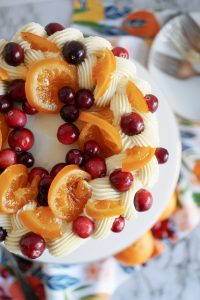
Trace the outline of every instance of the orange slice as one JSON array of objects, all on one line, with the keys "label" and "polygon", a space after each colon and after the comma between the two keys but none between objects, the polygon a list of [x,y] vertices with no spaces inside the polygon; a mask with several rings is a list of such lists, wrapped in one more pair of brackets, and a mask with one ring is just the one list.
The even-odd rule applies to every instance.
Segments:
[{"label": "orange slice", "polygon": [[64,219],[68,222],[70,222],[74,220],[82,213],[85,206],[88,200],[91,196],[91,189],[88,184],[87,181],[91,179],[90,175],[75,165],[68,165],[61,170],[55,177],[51,184],[48,195],[48,204],[55,216]]},{"label": "orange slice", "polygon": [[7,80],[9,77],[7,71],[5,70],[1,67],[0,68],[0,80]]},{"label": "orange slice", "polygon": [[114,55],[111,50],[106,49],[101,56],[97,64],[93,69],[93,75],[97,83],[96,91],[98,91],[95,94],[95,99],[99,99],[105,92],[108,88],[109,87],[112,76],[116,69],[116,60]]},{"label": "orange slice", "polygon": [[9,128],[6,121],[5,116],[4,114],[0,113],[0,131],[2,135],[2,143],[3,145],[6,141],[8,136],[9,130]]},{"label": "orange slice", "polygon": [[50,52],[59,53],[60,51],[60,50],[56,44],[50,41],[46,38],[39,36],[30,32],[21,32],[21,36],[23,40],[28,42],[29,43],[30,43],[32,49],[36,50],[40,50],[46,52],[46,51]]},{"label": "orange slice", "polygon": [[155,153],[156,148],[146,147],[142,147],[136,146],[132,148],[127,150],[126,152],[127,154],[126,158],[123,159],[122,164],[122,171],[125,172],[131,171],[139,169],[143,167],[151,160]]},{"label": "orange slice", "polygon": [[[28,180],[28,173],[27,169],[24,165],[20,164],[16,164],[9,167],[0,175],[0,211],[7,213],[14,213],[17,211],[24,205],[28,202],[26,197],[27,195],[24,197],[23,193],[19,193],[22,192],[24,187],[26,187]],[[34,199],[30,199],[28,200],[32,200]]]},{"label": "orange slice", "polygon": [[124,213],[124,208],[125,207],[120,205],[120,201],[112,200],[97,200],[95,201],[87,204],[85,208],[87,215],[95,219],[99,219],[111,217],[116,216],[118,216]]},{"label": "orange slice", "polygon": [[60,59],[56,58],[49,58],[37,62],[28,72],[25,86],[26,94],[28,102],[40,112],[51,113],[58,113],[62,105],[58,97],[58,92],[60,88],[66,85],[70,86],[74,89],[77,89],[77,70],[72,66],[68,64],[64,61]]},{"label": "orange slice", "polygon": [[50,239],[58,238],[62,234],[61,229],[61,222],[56,218],[52,212],[49,207],[39,207],[35,210],[33,210],[25,211],[21,212],[19,216],[21,220],[25,227],[26,227],[31,231],[42,236],[43,238]]},{"label": "orange slice", "polygon": [[132,107],[133,108],[141,112],[146,113],[149,111],[148,108],[147,104],[143,95],[141,92],[133,82],[129,81],[128,82],[126,88],[126,93],[129,101]]},{"label": "orange slice", "polygon": [[97,141],[100,145],[105,156],[107,157],[112,155],[117,154],[122,151],[122,144],[120,135],[118,131],[115,127],[105,120],[97,115],[96,113],[85,112],[81,112],[80,117],[79,115],[79,120],[88,123],[82,130],[79,137],[79,145],[82,150],[83,148],[84,143],[90,139],[93,139]]}]

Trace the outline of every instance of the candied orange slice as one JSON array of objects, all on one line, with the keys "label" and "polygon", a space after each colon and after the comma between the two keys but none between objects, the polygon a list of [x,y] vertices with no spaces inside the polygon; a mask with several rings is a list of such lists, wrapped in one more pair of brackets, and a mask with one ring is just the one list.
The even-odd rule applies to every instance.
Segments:
[{"label": "candied orange slice", "polygon": [[56,175],[51,184],[48,195],[48,202],[49,206],[54,214],[56,216],[69,222],[73,221],[75,219],[82,213],[85,206],[88,200],[91,196],[91,189],[87,182],[87,181],[91,179],[90,175],[86,172],[82,170],[76,165],[69,165],[65,167]]},{"label": "candied orange slice", "polygon": [[142,147],[136,146],[132,148],[127,150],[126,153],[126,158],[123,159],[122,164],[122,171],[126,172],[135,170],[139,169],[143,167],[151,160],[155,153],[156,148],[146,147]]},{"label": "candied orange slice", "polygon": [[[23,192],[23,188],[25,188],[27,184],[28,180],[28,173],[27,169],[24,165],[20,164],[16,164],[9,167],[0,175],[0,211],[7,213],[14,213],[24,205],[28,202],[27,195],[24,196]],[[34,199],[30,199],[28,200],[32,200]]]},{"label": "candied orange slice", "polygon": [[149,111],[148,108],[147,104],[144,97],[142,93],[133,82],[129,81],[128,82],[126,88],[126,93],[129,101],[132,107],[133,108],[141,112],[145,113]]},{"label": "candied orange slice", "polygon": [[4,114],[0,113],[0,130],[2,137],[2,143],[3,145],[6,141],[8,136],[9,130],[9,128],[6,121],[5,116]]},{"label": "candied orange slice", "polygon": [[95,201],[87,204],[85,208],[86,210],[87,215],[95,219],[99,219],[111,217],[116,216],[118,216],[124,213],[124,206],[120,205],[120,201],[112,200],[97,200]]},{"label": "candied orange slice", "polygon": [[38,62],[34,64],[27,74],[26,84],[25,85],[26,95],[28,102],[40,112],[51,113],[58,113],[62,105],[58,97],[58,92],[60,88],[66,85],[71,87],[76,90],[77,88],[77,72],[76,68],[68,64],[64,61],[58,58],[48,58]]},{"label": "candied orange slice", "polygon": [[101,55],[97,64],[93,69],[93,74],[95,81],[96,79],[97,84],[96,88],[95,99],[99,99],[105,92],[108,88],[109,87],[112,76],[116,69],[116,60],[114,54],[109,50],[107,49],[103,51],[102,55]]},{"label": "candied orange slice", "polygon": [[5,70],[1,67],[0,68],[0,80],[7,80],[9,77],[7,71]]},{"label": "candied orange slice", "polygon": [[21,36],[23,40],[28,42],[29,43],[30,43],[32,49],[36,50],[40,50],[46,52],[46,51],[50,52],[59,53],[60,51],[60,50],[56,44],[50,41],[46,38],[39,36],[30,32],[21,32]]},{"label": "candied orange slice", "polygon": [[61,227],[62,223],[56,218],[49,207],[39,207],[35,210],[30,210],[21,212],[19,216],[21,220],[25,227],[26,227],[31,231],[42,236],[43,238],[50,239],[58,238],[62,234]]},{"label": "candied orange slice", "polygon": [[122,149],[122,144],[120,135],[118,131],[115,127],[105,120],[97,115],[96,113],[85,112],[81,112],[80,117],[79,115],[79,120],[88,123],[82,130],[79,137],[79,145],[82,150],[83,148],[84,143],[90,139],[93,139],[97,141],[100,145],[106,157],[116,154],[118,154]]},{"label": "candied orange slice", "polygon": [[110,109],[110,108],[107,107],[103,108],[93,106],[92,110],[94,115],[95,115],[103,119],[109,123],[112,124],[114,117],[113,118],[113,113]]}]

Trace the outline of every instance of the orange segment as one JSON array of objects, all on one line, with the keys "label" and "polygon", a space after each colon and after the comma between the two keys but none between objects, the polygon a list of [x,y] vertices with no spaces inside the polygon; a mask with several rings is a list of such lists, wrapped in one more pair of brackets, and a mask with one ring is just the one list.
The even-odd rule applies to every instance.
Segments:
[{"label": "orange segment", "polygon": [[29,43],[30,43],[32,49],[36,50],[40,50],[46,52],[46,51],[50,52],[59,53],[60,51],[60,50],[56,44],[50,41],[46,38],[39,36],[30,32],[21,32],[21,36],[23,40],[28,42]]},{"label": "orange segment", "polygon": [[122,164],[122,171],[126,172],[135,170],[140,169],[143,167],[151,160],[155,153],[156,148],[146,147],[142,147],[136,146],[132,148],[127,150],[126,152],[127,154],[126,158],[123,159]]},{"label": "orange segment", "polygon": [[90,175],[75,165],[68,165],[61,170],[56,176],[52,182],[49,190],[48,197],[48,204],[55,216],[64,219],[68,222],[70,222],[77,218],[83,211],[84,207],[88,200],[91,196],[91,189],[88,184],[87,181],[91,179]]},{"label": "orange segment", "polygon": [[80,117],[79,115],[79,120],[88,123],[82,130],[79,137],[79,145],[82,150],[83,146],[86,141],[90,139],[96,140],[100,144],[104,154],[107,157],[112,155],[117,154],[122,151],[122,144],[120,135],[117,129],[108,122],[102,118],[100,117],[95,113],[85,112],[81,112]]},{"label": "orange segment", "polygon": [[95,99],[99,99],[105,92],[108,88],[109,87],[112,76],[116,69],[116,60],[114,55],[111,50],[106,49],[101,56],[97,64],[93,69],[93,75],[97,83],[96,91],[95,95]]},{"label": "orange segment", "polygon": [[25,227],[26,227],[31,231],[42,236],[43,238],[50,239],[58,238],[62,234],[61,230],[61,226],[62,224],[53,214],[49,207],[39,207],[35,210],[33,210],[25,211],[21,212],[19,216],[21,220]]},{"label": "orange segment", "polygon": [[5,70],[1,67],[0,68],[0,80],[7,80],[9,77],[7,71]]},{"label": "orange segment", "polygon": [[[25,188],[27,184],[28,180],[28,173],[27,169],[24,165],[18,164],[8,167],[0,176],[0,211],[7,213],[13,213],[17,212],[20,208],[28,202],[27,197],[27,195],[24,196],[23,192],[23,188]],[[30,199],[28,200],[32,200],[34,199]]]},{"label": "orange segment", "polygon": [[129,81],[128,82],[126,88],[126,93],[129,101],[132,107],[133,108],[141,112],[145,113],[149,111],[148,108],[147,104],[143,95],[141,92],[133,82]]},{"label": "orange segment", "polygon": [[95,219],[99,219],[111,217],[116,216],[118,216],[124,213],[124,208],[125,207],[120,205],[120,201],[110,200],[97,200],[95,201],[87,204],[85,208],[86,210],[87,215]]},{"label": "orange segment", "polygon": [[4,114],[0,113],[0,130],[2,137],[2,143],[3,145],[6,141],[8,136],[9,130],[9,128],[6,121],[5,116]]},{"label": "orange segment", "polygon": [[77,88],[77,72],[76,68],[68,64],[64,61],[60,59],[56,58],[49,58],[37,62],[28,72],[25,86],[26,94],[28,102],[40,112],[51,113],[58,113],[62,105],[58,97],[58,92],[60,88],[66,85],[71,87],[76,90]]}]

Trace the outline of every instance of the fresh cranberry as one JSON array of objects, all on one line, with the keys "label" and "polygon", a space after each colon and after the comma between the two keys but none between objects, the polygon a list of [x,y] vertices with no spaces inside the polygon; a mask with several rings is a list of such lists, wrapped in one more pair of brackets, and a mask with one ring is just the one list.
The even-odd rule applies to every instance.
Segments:
[{"label": "fresh cranberry", "polygon": [[144,189],[139,189],[141,190],[137,191],[134,197],[134,205],[136,210],[140,212],[146,211],[150,209],[152,205],[153,201],[153,199],[152,195],[148,190]]},{"label": "fresh cranberry", "polygon": [[77,128],[74,124],[66,123],[65,123],[58,128],[57,135],[58,140],[63,144],[68,145],[73,143],[77,141],[80,133],[78,127]]},{"label": "fresh cranberry", "polygon": [[66,163],[59,163],[54,166],[53,167],[50,172],[50,175],[53,179],[66,165]]},{"label": "fresh cranberry", "polygon": [[121,120],[120,125],[122,130],[126,135],[131,136],[139,134],[144,131],[144,123],[142,117],[138,114],[134,112],[128,114],[126,114],[121,117]]},{"label": "fresh cranberry", "polygon": [[73,122],[77,120],[79,116],[79,109],[74,105],[65,105],[61,108],[60,113],[61,118],[66,122],[70,122],[69,123]]},{"label": "fresh cranberry", "polygon": [[83,43],[82,43],[78,41],[72,41],[66,43],[63,48],[63,55],[66,61],[70,64],[77,65],[84,61],[84,60],[86,56],[86,49]]},{"label": "fresh cranberry", "polygon": [[0,98],[0,111],[1,113],[5,113],[12,108],[13,104],[11,98],[7,95],[1,95]]},{"label": "fresh cranberry", "polygon": [[81,109],[86,109],[86,110],[90,108],[91,108],[94,103],[94,97],[92,92],[88,89],[81,89],[76,93],[75,98],[75,99],[77,106]]},{"label": "fresh cranberry", "polygon": [[121,217],[116,218],[114,222],[113,223],[111,230],[113,232],[117,233],[123,231],[123,230],[125,226],[125,221],[124,217],[120,216]]},{"label": "fresh cranberry", "polygon": [[11,274],[10,270],[7,268],[5,268],[1,270],[1,277],[4,277],[2,278],[7,279]]},{"label": "fresh cranberry", "polygon": [[16,152],[11,149],[7,148],[8,149],[4,149],[0,151],[0,169],[6,169],[8,167],[17,163],[17,157]]},{"label": "fresh cranberry", "polygon": [[58,23],[52,23],[54,22],[47,24],[45,27],[45,31],[46,31],[48,36],[50,36],[56,32],[64,30],[64,26]]},{"label": "fresh cranberry", "polygon": [[152,112],[152,113],[156,111],[158,107],[158,100],[156,96],[151,94],[147,94],[146,96],[145,94],[145,99],[148,106],[149,111]]},{"label": "fresh cranberry", "polygon": [[72,149],[67,153],[66,158],[66,162],[68,165],[73,164],[77,164],[75,165],[81,166],[84,162],[85,159],[84,156],[83,152],[77,149]]},{"label": "fresh cranberry", "polygon": [[14,128],[20,128],[24,127],[27,121],[27,118],[23,111],[17,108],[13,108],[9,110],[6,115],[6,121],[9,127]]},{"label": "fresh cranberry", "polygon": [[2,227],[0,227],[0,242],[1,242],[5,240],[7,235],[7,231]]},{"label": "fresh cranberry", "polygon": [[89,218],[84,216],[79,216],[74,222],[73,220],[72,228],[73,232],[77,235],[82,238],[87,238],[93,233],[94,229],[94,224]]},{"label": "fresh cranberry", "polygon": [[29,174],[29,182],[33,182],[32,181],[35,176],[40,176],[40,178],[42,178],[46,175],[49,175],[49,172],[45,169],[41,167],[36,167],[32,169]]},{"label": "fresh cranberry", "polygon": [[175,228],[173,220],[169,218],[170,219],[165,219],[167,220],[157,222],[152,228],[152,232],[155,238],[159,239],[172,238],[175,236]]},{"label": "fresh cranberry", "polygon": [[20,164],[24,164],[27,168],[31,168],[34,164],[35,161],[33,155],[29,152],[22,152],[18,154],[17,159],[18,163]]},{"label": "fresh cranberry", "polygon": [[17,66],[21,64],[24,60],[24,51],[22,47],[18,44],[13,42],[10,42],[6,44],[3,50],[3,58],[5,59],[6,63],[12,66]]},{"label": "fresh cranberry", "polygon": [[47,195],[51,184],[53,179],[52,178],[50,175],[44,175],[41,180],[39,184],[39,192],[44,195]]},{"label": "fresh cranberry", "polygon": [[129,58],[129,54],[127,50],[125,48],[121,47],[116,47],[112,49],[112,51],[115,56],[120,57],[127,59]]},{"label": "fresh cranberry", "polygon": [[28,129],[24,128],[19,128],[21,129],[15,129],[12,131],[10,133],[8,137],[8,143],[11,148],[16,151],[26,151],[30,149],[33,146],[34,142],[34,137],[32,132]]},{"label": "fresh cranberry", "polygon": [[88,159],[84,165],[85,171],[89,173],[92,177],[93,178],[103,177],[106,176],[106,164],[104,159],[100,157],[96,156],[97,157],[92,157]]},{"label": "fresh cranberry", "polygon": [[39,235],[32,232],[30,232],[26,234],[20,239],[20,247],[22,254],[31,259],[35,259],[41,256],[43,253],[45,249],[46,245],[45,240],[40,236]]},{"label": "fresh cranberry", "polygon": [[169,157],[169,153],[167,149],[160,147],[158,147],[155,152],[155,155],[159,164],[163,164],[167,162]]},{"label": "fresh cranberry", "polygon": [[29,115],[33,115],[38,113],[37,109],[32,106],[26,101],[26,103],[25,101],[22,105],[22,108],[25,113]]},{"label": "fresh cranberry", "polygon": [[60,101],[68,105],[72,105],[75,104],[75,92],[71,87],[65,86],[61,88],[58,93]]},{"label": "fresh cranberry", "polygon": [[87,141],[84,145],[84,150],[85,154],[89,156],[90,157],[98,156],[100,154],[101,150],[100,146],[99,145],[96,141],[92,140]]},{"label": "fresh cranberry", "polygon": [[120,192],[124,192],[128,190],[131,186],[133,182],[134,179],[132,174],[129,172],[122,172],[122,170],[121,169],[117,169],[111,173],[109,178],[110,180],[110,182],[113,188]]},{"label": "fresh cranberry", "polygon": [[9,84],[8,91],[8,93],[12,100],[19,103],[24,102],[26,101],[25,86],[25,81],[21,79],[17,79],[13,81]]},{"label": "fresh cranberry", "polygon": [[37,196],[37,202],[39,206],[48,206],[48,199],[47,194],[43,194],[39,192]]}]

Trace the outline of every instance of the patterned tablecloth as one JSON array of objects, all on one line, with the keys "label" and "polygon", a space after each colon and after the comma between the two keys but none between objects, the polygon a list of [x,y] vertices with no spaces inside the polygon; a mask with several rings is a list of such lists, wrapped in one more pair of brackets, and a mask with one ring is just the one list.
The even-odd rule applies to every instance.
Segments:
[{"label": "patterned tablecloth", "polygon": [[[147,241],[147,234],[126,251],[126,261],[127,265],[122,264],[118,261],[123,261],[123,253],[116,258],[112,257],[92,263],[73,265],[42,264],[28,261],[18,258],[20,268],[25,272],[27,279],[33,286],[40,299],[72,300],[79,299],[99,299],[97,300],[109,299],[114,290],[134,272],[142,266],[131,265],[131,262],[137,262],[137,257],[139,246],[142,241]],[[173,210],[169,208],[148,234],[151,236],[151,241],[153,248],[143,261],[143,262],[162,252],[190,232],[200,222],[200,122],[193,122],[177,117],[178,122],[181,135],[182,147],[182,165],[178,185],[177,183],[176,193],[173,197]],[[131,36],[126,38],[126,46],[134,58],[140,57],[140,61],[145,62],[152,40],[160,28],[175,11],[162,11],[154,13],[141,11],[136,13],[132,12],[133,8],[128,5],[128,1],[116,1],[117,5],[112,4],[113,1],[98,1],[88,0],[87,3],[85,1],[75,1],[76,7],[74,18],[75,26],[81,27],[90,34],[96,32],[100,34],[115,35],[114,40],[115,44],[121,44],[122,40],[118,35],[130,33],[141,38]],[[13,269],[9,265],[4,256],[3,250],[0,247],[0,299],[9,299],[20,300],[24,299]],[[138,43],[143,45],[144,58],[139,55],[139,48]],[[109,5],[103,7],[102,2],[109,2]],[[169,211],[174,213],[169,217]],[[80,2],[82,2],[83,8],[80,7]]]}]

